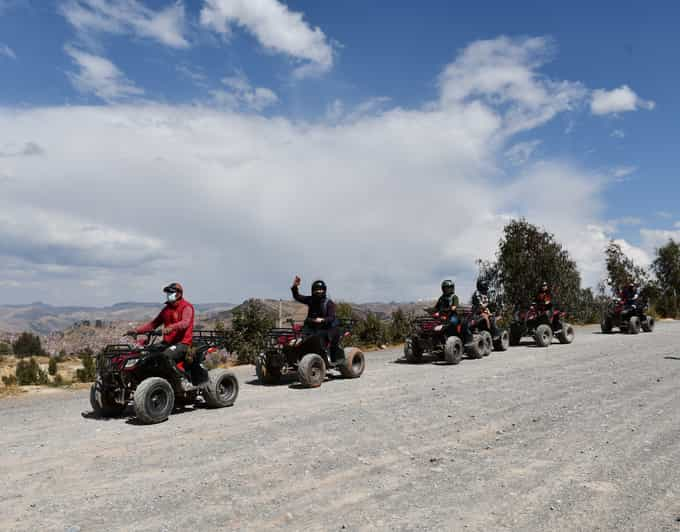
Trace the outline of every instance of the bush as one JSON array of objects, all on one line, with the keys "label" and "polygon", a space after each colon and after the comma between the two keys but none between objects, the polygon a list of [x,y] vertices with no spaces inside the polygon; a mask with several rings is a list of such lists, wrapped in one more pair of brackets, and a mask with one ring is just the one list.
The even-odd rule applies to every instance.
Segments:
[{"label": "bush", "polygon": [[51,384],[55,386],[62,386],[66,384],[61,374],[57,373],[54,377],[54,378]]},{"label": "bush", "polygon": [[96,368],[95,361],[94,357],[86,355],[81,355],[81,360],[84,367],[77,369],[76,373],[76,377],[78,381],[85,383],[92,382],[95,380],[96,372]]},{"label": "bush", "polygon": [[671,239],[667,244],[656,250],[656,257],[652,264],[652,268],[657,278],[658,283],[657,288],[658,298],[655,305],[655,309],[664,317],[676,318],[680,316],[680,245]]},{"label": "bush", "polygon": [[7,375],[9,376],[4,376],[2,377],[2,381],[5,386],[16,386],[17,384],[17,379],[15,375]]},{"label": "bush", "polygon": [[411,330],[414,318],[413,314],[406,314],[400,307],[397,310],[393,311],[388,328],[389,336],[389,341],[393,343],[400,343],[404,341],[409,334]]},{"label": "bush", "polygon": [[378,316],[373,312],[369,312],[365,320],[359,320],[354,326],[353,333],[353,337],[358,340],[361,345],[373,345],[378,346],[388,342],[388,324],[380,320]]},{"label": "bush", "polygon": [[232,329],[228,343],[228,347],[231,352],[237,353],[238,363],[254,363],[256,355],[261,352],[264,346],[267,332],[275,325],[275,313],[261,301],[252,299],[232,310]]},{"label": "bush", "polygon": [[15,372],[18,385],[41,385],[48,384],[49,381],[47,373],[41,369],[39,365],[35,359],[31,357],[29,360],[20,360],[17,364]]},{"label": "bush", "polygon": [[14,354],[18,357],[45,356],[46,354],[42,347],[40,337],[27,332],[23,332],[12,345]]},{"label": "bush", "polygon": [[4,342],[0,342],[0,356],[9,356],[13,354],[11,344]]},{"label": "bush", "polygon": [[57,373],[58,368],[57,363],[57,361],[55,357],[50,357],[48,367],[48,371],[49,375],[55,376]]}]

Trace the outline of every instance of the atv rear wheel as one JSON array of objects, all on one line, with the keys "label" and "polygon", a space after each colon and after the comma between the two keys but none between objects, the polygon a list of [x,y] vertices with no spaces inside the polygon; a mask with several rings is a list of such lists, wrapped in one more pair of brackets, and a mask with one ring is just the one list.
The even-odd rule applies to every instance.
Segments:
[{"label": "atv rear wheel", "polygon": [[484,352],[483,356],[489,356],[493,349],[493,340],[491,335],[489,331],[484,330],[479,333],[484,340],[485,347],[484,348]]},{"label": "atv rear wheel", "polygon": [[325,379],[326,373],[326,367],[323,359],[319,354],[309,353],[311,354],[306,354],[298,364],[298,379],[305,387],[314,388],[319,387]]},{"label": "atv rear wheel", "polygon": [[406,359],[409,363],[419,363],[422,359],[422,352],[417,345],[411,338],[407,338],[404,345],[404,355]]},{"label": "atv rear wheel", "polygon": [[356,348],[344,348],[345,359],[338,367],[338,369],[344,378],[357,378],[361,376],[365,369],[365,357],[362,351]]},{"label": "atv rear wheel", "polygon": [[639,334],[641,328],[641,324],[640,320],[638,316],[632,316],[629,320],[628,329],[628,333],[631,334]]},{"label": "atv rear wheel", "polygon": [[101,386],[95,382],[90,389],[90,403],[94,413],[98,417],[116,417],[121,415],[125,409],[125,405],[116,402],[110,393],[101,389]]},{"label": "atv rear wheel", "polygon": [[499,351],[504,351],[508,350],[510,343],[510,334],[506,329],[502,329],[500,332],[499,338],[493,342],[494,350]]},{"label": "atv rear wheel", "polygon": [[542,347],[548,347],[552,342],[553,335],[552,330],[550,326],[546,324],[540,324],[537,328],[534,336],[535,340],[537,346]]},{"label": "atv rear wheel", "polygon": [[471,343],[466,345],[469,357],[473,359],[479,359],[483,357],[486,346],[484,338],[479,335],[474,335]]},{"label": "atv rear wheel", "polygon": [[281,368],[277,367],[273,367],[269,365],[266,357],[260,356],[256,358],[256,374],[260,383],[267,385],[274,385],[279,383],[281,379]]},{"label": "atv rear wheel", "polygon": [[444,355],[446,362],[450,364],[455,365],[459,364],[463,356],[464,348],[461,339],[455,336],[450,336],[452,337],[447,338],[444,348]]},{"label": "atv rear wheel", "polygon": [[562,329],[557,335],[559,342],[563,344],[570,344],[574,341],[575,335],[575,331],[572,325],[566,323],[562,323]]},{"label": "atv rear wheel", "polygon": [[646,316],[646,318],[641,324],[642,328],[644,332],[653,332],[653,331],[655,327],[655,319],[651,316]]},{"label": "atv rear wheel", "polygon": [[138,386],[134,394],[134,407],[136,416],[139,421],[146,424],[154,424],[164,421],[168,418],[174,407],[174,402],[175,398],[173,388],[167,380],[159,377],[150,377],[141,382]]},{"label": "atv rear wheel", "polygon": [[231,406],[235,401],[239,392],[239,386],[238,381],[233,373],[225,369],[215,369],[209,371],[209,381],[204,392],[204,397],[208,406],[212,408],[218,408]]},{"label": "atv rear wheel", "polygon": [[601,325],[601,332],[605,334],[608,334],[612,332],[613,325],[612,322],[611,318],[607,317],[602,320]]}]

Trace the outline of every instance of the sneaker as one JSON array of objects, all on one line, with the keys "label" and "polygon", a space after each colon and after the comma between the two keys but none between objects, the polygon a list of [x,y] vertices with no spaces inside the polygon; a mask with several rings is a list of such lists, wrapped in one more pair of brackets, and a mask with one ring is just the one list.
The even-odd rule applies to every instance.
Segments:
[{"label": "sneaker", "polygon": [[197,388],[192,384],[186,378],[182,378],[180,381],[180,385],[183,391],[185,392],[189,392],[193,391]]}]

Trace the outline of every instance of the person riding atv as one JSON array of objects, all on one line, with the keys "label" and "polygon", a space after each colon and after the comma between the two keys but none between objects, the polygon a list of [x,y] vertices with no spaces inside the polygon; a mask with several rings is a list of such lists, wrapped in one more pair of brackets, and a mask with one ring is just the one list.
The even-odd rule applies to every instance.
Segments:
[{"label": "person riding atv", "polygon": [[179,282],[174,282],[163,288],[166,298],[165,306],[155,318],[149,322],[126,333],[131,336],[148,333],[162,326],[164,355],[169,358],[180,379],[182,390],[189,391],[194,388],[187,373],[177,367],[179,363],[184,361],[191,346],[194,326],[194,308],[183,296],[183,287]]},{"label": "person riding atv", "polygon": [[519,345],[523,336],[532,336],[539,347],[549,347],[555,335],[562,344],[571,344],[575,337],[575,331],[572,325],[565,321],[566,312],[559,310],[558,306],[553,297],[547,282],[543,281],[537,294],[528,309],[522,308],[517,304],[510,330],[510,345]]},{"label": "person riding atv", "polygon": [[646,332],[653,332],[655,325],[655,321],[653,317],[646,314],[648,307],[648,302],[645,297],[641,297],[638,287],[634,282],[627,282],[617,293],[606,309],[601,324],[601,329],[603,333],[611,333],[613,328],[617,328],[622,332],[626,332],[630,334],[637,334],[642,330]]},{"label": "person riding atv", "polygon": [[434,308],[435,312],[449,316],[448,317],[447,335],[455,334],[460,321],[457,310],[459,305],[459,299],[455,292],[455,283],[451,280],[447,279],[441,282],[442,295],[438,299]]},{"label": "person riding atv", "polygon": [[509,335],[506,329],[499,328],[497,324],[496,317],[491,311],[490,306],[489,289],[488,282],[483,279],[477,279],[476,288],[477,288],[472,297],[472,311],[467,320],[467,328],[473,333],[477,332],[482,333],[487,330],[486,342],[492,344],[494,349],[501,351],[507,350],[509,343]]},{"label": "person riding atv", "polygon": [[551,310],[553,305],[552,296],[548,283],[545,281],[543,281],[539,290],[535,298],[535,303],[540,311],[547,311]]},{"label": "person riding atv", "polygon": [[308,307],[307,316],[304,323],[303,333],[307,336],[318,336],[322,341],[322,345],[329,344],[330,360],[334,365],[343,363],[344,352],[339,348],[340,332],[338,327],[339,323],[336,316],[335,303],[327,295],[327,286],[323,280],[317,280],[312,283],[311,290],[312,296],[304,296],[299,293],[299,287],[301,280],[299,276],[295,276],[291,290],[294,299]]}]

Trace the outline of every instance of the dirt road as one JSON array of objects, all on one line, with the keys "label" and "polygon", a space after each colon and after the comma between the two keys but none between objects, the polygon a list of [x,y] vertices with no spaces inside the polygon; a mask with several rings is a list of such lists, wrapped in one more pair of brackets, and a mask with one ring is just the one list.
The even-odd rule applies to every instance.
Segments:
[{"label": "dirt road", "polygon": [[570,346],[552,345],[548,350],[524,346],[477,361],[465,360],[458,366],[396,364],[397,350],[369,354],[366,374],[359,380],[331,380],[315,391],[286,386],[266,387],[256,385],[252,368],[237,369],[242,391],[235,407],[222,410],[189,410],[157,426],[137,426],[124,419],[100,420],[80,416],[90,410],[86,392],[66,392],[40,397],[18,397],[0,401],[0,530],[14,530],[318,530],[680,530],[680,323],[661,323],[653,334],[601,336],[594,328],[578,329],[576,342]]}]

